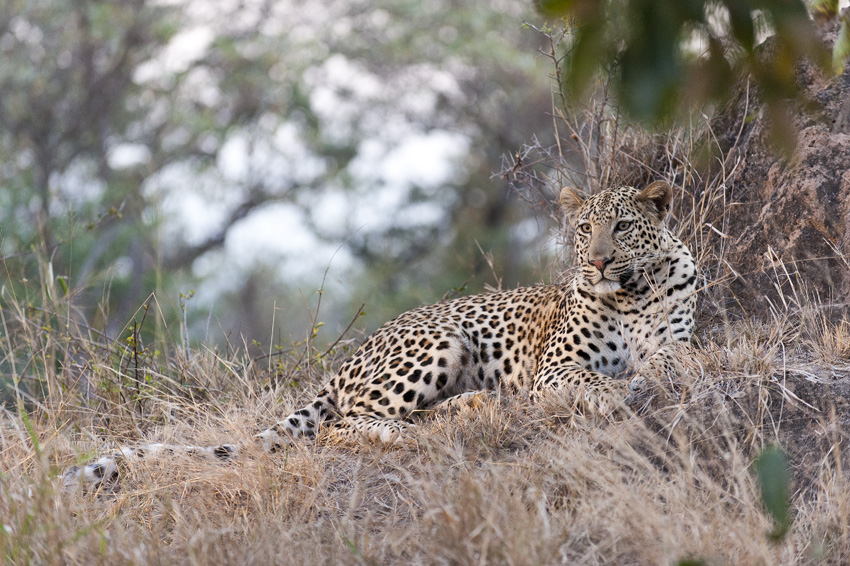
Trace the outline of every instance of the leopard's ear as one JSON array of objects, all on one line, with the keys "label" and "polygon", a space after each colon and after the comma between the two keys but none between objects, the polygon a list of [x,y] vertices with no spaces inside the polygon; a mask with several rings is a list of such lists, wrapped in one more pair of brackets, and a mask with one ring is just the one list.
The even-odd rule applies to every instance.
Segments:
[{"label": "leopard's ear", "polygon": [[585,198],[579,193],[572,188],[568,187],[563,187],[560,193],[559,200],[561,205],[566,211],[569,222],[572,226],[575,217],[584,203]]},{"label": "leopard's ear", "polygon": [[638,202],[644,204],[647,212],[659,223],[665,219],[667,215],[672,197],[672,188],[666,181],[655,181],[647,186],[639,193],[634,197]]}]

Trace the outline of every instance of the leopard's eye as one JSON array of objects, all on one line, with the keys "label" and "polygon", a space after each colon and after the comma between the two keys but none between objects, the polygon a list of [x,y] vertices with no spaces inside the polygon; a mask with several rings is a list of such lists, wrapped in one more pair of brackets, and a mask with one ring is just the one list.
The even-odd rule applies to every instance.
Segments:
[{"label": "leopard's eye", "polygon": [[616,224],[615,230],[621,232],[626,230],[630,228],[632,223],[631,221],[621,221]]},{"label": "leopard's eye", "polygon": [[585,223],[580,225],[579,226],[578,228],[581,233],[587,234],[590,234],[592,231],[592,227],[589,223]]}]

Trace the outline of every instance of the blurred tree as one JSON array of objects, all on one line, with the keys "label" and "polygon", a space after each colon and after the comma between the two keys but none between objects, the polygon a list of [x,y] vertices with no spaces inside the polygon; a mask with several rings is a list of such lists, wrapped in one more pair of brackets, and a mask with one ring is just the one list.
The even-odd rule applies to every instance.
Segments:
[{"label": "blurred tree", "polygon": [[[369,267],[363,280],[373,298],[411,283],[433,287],[412,297],[430,301],[483,267],[478,247],[438,254],[459,238],[495,252],[499,266],[519,265],[516,242],[492,237],[520,216],[505,195],[505,186],[489,179],[500,158],[544,127],[550,102],[545,64],[534,57],[539,35],[519,27],[529,6],[515,0],[471,5],[449,1],[376,0],[370,3],[269,0],[228,5],[205,2],[174,4],[146,0],[10,1],[0,6],[0,127],[0,214],[4,276],[13,284],[36,278],[37,256],[49,257],[54,274],[69,282],[75,308],[96,325],[123,324],[153,289],[165,290],[176,299],[175,285],[194,280],[190,267],[208,278],[228,279],[236,301],[264,300],[235,268],[252,268],[222,253],[234,229],[246,227],[260,211],[296,210],[292,233],[303,229],[335,243],[343,240],[349,254]],[[267,322],[241,318],[262,309],[244,308],[222,318],[222,325],[253,336],[270,328]],[[399,171],[435,149],[455,164],[444,171]],[[464,276],[441,277],[451,261]]]},{"label": "blurred tree", "polygon": [[[175,33],[173,11],[143,1],[115,2],[20,2],[12,0],[0,6],[0,48],[4,61],[0,75],[0,136],[2,181],[0,213],[5,274],[14,282],[34,277],[35,251],[51,258],[56,274],[69,275],[73,264],[76,285],[102,266],[102,257],[113,263],[118,255],[138,256],[142,248],[127,239],[133,234],[150,234],[150,230],[137,231],[145,204],[139,172],[111,167],[109,156],[119,144],[142,138],[141,132],[133,132],[136,118],[127,106],[140,91],[132,76],[137,66],[155,53]],[[24,259],[17,266],[11,259]]]}]

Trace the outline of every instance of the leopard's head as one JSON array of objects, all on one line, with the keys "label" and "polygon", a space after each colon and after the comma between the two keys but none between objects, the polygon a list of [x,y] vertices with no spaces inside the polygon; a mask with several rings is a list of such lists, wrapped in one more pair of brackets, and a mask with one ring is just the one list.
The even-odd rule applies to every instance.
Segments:
[{"label": "leopard's head", "polygon": [[663,223],[668,211],[672,193],[670,185],[662,181],[656,181],[641,190],[630,187],[609,189],[589,197],[584,197],[569,187],[562,188],[560,200],[575,231],[575,246],[576,260],[580,268],[580,283],[596,295],[610,294],[637,280],[647,266],[654,264],[662,245]]}]

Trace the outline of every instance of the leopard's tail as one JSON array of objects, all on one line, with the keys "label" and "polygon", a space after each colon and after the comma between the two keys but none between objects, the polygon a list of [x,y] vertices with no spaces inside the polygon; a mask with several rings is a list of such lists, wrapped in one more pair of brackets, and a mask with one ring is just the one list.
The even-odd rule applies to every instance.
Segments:
[{"label": "leopard's tail", "polygon": [[[62,478],[63,487],[70,490],[80,487],[88,491],[104,488],[112,488],[116,486],[121,475],[121,469],[134,461],[154,456],[184,455],[197,456],[220,461],[228,461],[238,455],[239,447],[233,444],[204,446],[154,444],[121,447],[110,454],[82,466],[74,466],[65,471]],[[272,452],[289,445],[296,439],[315,436],[321,424],[325,421],[339,418],[332,397],[326,387],[308,405],[288,416],[282,421],[258,434],[265,450]]]},{"label": "leopard's tail", "polygon": [[80,488],[89,491],[105,488],[110,489],[116,486],[120,477],[122,468],[132,463],[149,457],[160,456],[180,455],[197,456],[220,461],[228,461],[238,455],[239,447],[232,444],[225,444],[210,446],[172,445],[155,443],[136,446],[121,447],[113,452],[83,466],[74,466],[66,470],[62,478],[62,488],[70,490]]}]

